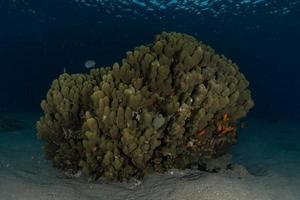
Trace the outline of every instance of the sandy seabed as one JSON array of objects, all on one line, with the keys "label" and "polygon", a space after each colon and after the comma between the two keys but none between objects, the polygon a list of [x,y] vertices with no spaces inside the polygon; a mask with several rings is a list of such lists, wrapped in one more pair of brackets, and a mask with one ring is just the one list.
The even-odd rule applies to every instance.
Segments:
[{"label": "sandy seabed", "polygon": [[35,136],[34,123],[38,116],[34,114],[18,114],[13,117],[25,120],[29,127],[23,130],[14,132],[0,132],[0,200],[103,200],[153,200],[260,200],[300,200],[300,147],[298,143],[300,136],[300,130],[297,126],[297,122],[286,121],[280,122],[270,122],[255,120],[250,120],[247,127],[240,131],[239,143],[232,150],[234,166],[232,170],[222,170],[217,173],[210,173],[193,170],[172,170],[165,174],[154,174],[147,176],[143,182],[133,181],[127,183],[107,182],[103,181],[89,182],[84,178],[68,178],[51,167],[50,163],[44,159],[40,149],[41,145]]}]

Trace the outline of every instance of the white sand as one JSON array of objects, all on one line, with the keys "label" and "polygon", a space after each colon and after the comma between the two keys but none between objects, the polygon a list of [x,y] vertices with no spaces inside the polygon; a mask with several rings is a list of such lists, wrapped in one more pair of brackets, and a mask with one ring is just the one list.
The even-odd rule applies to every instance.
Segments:
[{"label": "white sand", "polygon": [[93,183],[88,183],[84,178],[68,179],[51,167],[50,163],[44,160],[40,150],[40,144],[36,139],[32,128],[15,133],[0,133],[0,200],[97,200],[117,199],[132,200],[202,200],[272,200],[278,199],[283,200],[300,200],[300,158],[297,143],[298,131],[297,124],[283,123],[279,125],[253,121],[248,128],[242,131],[239,143],[234,149],[233,155],[237,162],[245,165],[255,176],[249,174],[242,168],[237,167],[233,170],[227,170],[214,174],[188,170],[182,172],[174,170],[167,174],[161,175],[154,174],[150,175],[138,186],[135,182],[127,183],[107,183],[100,181]]},{"label": "white sand", "polygon": [[49,175],[42,176],[37,174],[33,174],[15,170],[17,171],[1,171],[0,180],[0,200],[67,200],[71,199],[76,200],[89,200],[93,199],[102,200],[111,199],[115,200],[119,199],[130,200],[156,200],[160,199],[173,200],[267,200],[271,199],[294,200],[298,200],[296,192],[298,188],[285,188],[284,185],[289,183],[286,180],[273,177],[266,178],[247,176],[241,178],[237,173],[230,171],[226,171],[216,174],[211,174],[194,171],[185,171],[185,172],[161,175],[151,175],[142,183],[136,186],[136,183],[107,183],[99,181],[96,183],[89,183],[81,179],[64,179]]}]

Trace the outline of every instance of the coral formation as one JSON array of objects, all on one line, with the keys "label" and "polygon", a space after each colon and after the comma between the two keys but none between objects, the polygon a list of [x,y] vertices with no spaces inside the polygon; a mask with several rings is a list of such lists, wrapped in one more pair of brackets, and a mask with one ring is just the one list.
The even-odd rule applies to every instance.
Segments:
[{"label": "coral formation", "polygon": [[80,170],[90,177],[94,178],[105,177],[110,180],[122,180],[134,177],[140,178],[150,171],[163,172],[171,168],[187,168],[193,165],[197,165],[202,168],[213,158],[223,155],[227,152],[230,146],[236,142],[236,129],[238,120],[244,116],[254,104],[251,98],[250,92],[247,88],[249,84],[243,74],[239,72],[238,66],[222,55],[216,54],[214,50],[186,34],[164,32],[156,36],[152,44],[140,46],[127,53],[121,64],[116,63],[109,67],[91,70],[89,74],[79,74],[71,75],[64,73],[58,79],[54,80],[46,98],[41,104],[45,114],[37,123],[38,137],[47,142],[44,148],[47,159],[52,160],[54,166],[62,170],[75,173]]}]

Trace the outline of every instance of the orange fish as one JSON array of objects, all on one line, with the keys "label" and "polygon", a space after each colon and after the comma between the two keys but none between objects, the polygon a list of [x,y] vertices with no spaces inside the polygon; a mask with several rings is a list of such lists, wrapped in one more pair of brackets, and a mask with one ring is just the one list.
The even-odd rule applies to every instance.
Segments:
[{"label": "orange fish", "polygon": [[228,114],[226,113],[224,113],[223,117],[223,121],[226,122],[229,120]]}]

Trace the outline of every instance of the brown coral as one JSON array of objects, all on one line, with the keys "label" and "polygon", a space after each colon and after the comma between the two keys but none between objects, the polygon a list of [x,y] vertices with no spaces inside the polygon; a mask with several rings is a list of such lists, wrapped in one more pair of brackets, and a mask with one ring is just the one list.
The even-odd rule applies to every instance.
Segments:
[{"label": "brown coral", "polygon": [[185,168],[195,164],[202,165],[211,158],[223,154],[235,141],[236,121],[245,115],[253,105],[250,92],[247,88],[249,84],[236,65],[222,55],[216,54],[214,50],[186,34],[164,32],[156,36],[154,43],[144,46],[140,46],[129,52],[121,64],[116,63],[111,67],[91,70],[90,74],[82,75],[72,75],[64,74],[54,81],[47,95],[47,99],[42,101],[42,107],[45,113],[38,123],[38,136],[47,142],[45,150],[48,159],[52,160],[54,165],[63,170],[70,170],[74,172],[81,170],[87,175],[95,178],[102,177],[121,180],[133,177],[142,177],[147,171],[156,171],[161,172],[171,168]]}]

